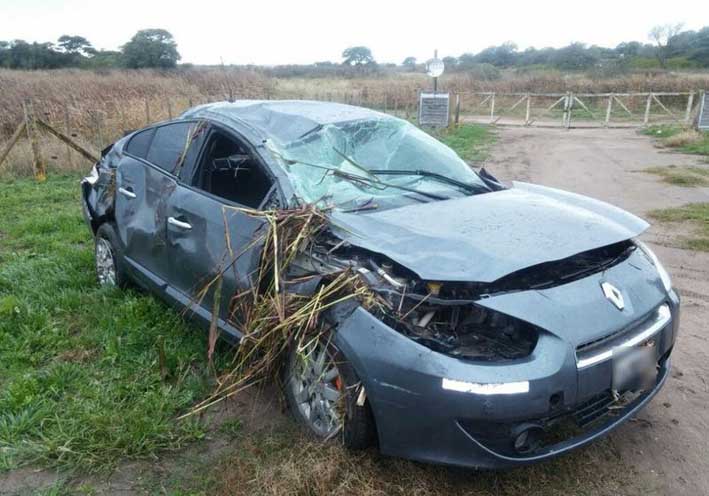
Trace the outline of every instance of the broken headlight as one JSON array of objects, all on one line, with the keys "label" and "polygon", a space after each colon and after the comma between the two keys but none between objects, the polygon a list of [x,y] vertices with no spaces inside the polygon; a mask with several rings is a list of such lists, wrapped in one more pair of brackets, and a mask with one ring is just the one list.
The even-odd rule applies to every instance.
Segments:
[{"label": "broken headlight", "polygon": [[484,308],[474,304],[458,305],[430,305],[420,304],[416,308],[402,312],[398,315],[386,315],[384,321],[413,340],[434,350],[452,356],[471,360],[488,361],[514,360],[529,356],[536,345],[539,331],[532,325],[501,313]]},{"label": "broken headlight", "polygon": [[646,244],[639,240],[635,240],[636,245],[638,246],[650,261],[655,267],[662,282],[664,288],[668,293],[672,287],[671,279],[668,272],[666,270],[653,251]]}]

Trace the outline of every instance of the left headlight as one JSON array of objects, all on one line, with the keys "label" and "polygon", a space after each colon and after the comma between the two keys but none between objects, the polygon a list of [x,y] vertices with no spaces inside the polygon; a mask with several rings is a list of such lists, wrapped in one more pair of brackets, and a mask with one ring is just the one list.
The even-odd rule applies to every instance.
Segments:
[{"label": "left headlight", "polygon": [[652,263],[655,267],[666,291],[669,292],[672,287],[671,279],[669,274],[666,270],[653,251],[646,244],[639,240],[635,240],[636,245],[640,248]]}]

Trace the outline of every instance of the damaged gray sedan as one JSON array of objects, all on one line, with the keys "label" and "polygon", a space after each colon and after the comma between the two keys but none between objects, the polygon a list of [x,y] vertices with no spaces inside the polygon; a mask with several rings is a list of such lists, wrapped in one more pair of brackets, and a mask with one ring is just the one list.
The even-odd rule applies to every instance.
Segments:
[{"label": "damaged gray sedan", "polygon": [[[263,246],[254,242],[265,221],[247,211],[275,211],[313,204],[326,213],[327,225],[289,267],[295,282],[282,290],[315,294],[318,279],[343,268],[353,271],[384,304],[373,308],[352,299],[330,307],[325,316],[332,328],[329,342],[317,344],[307,367],[290,355],[284,388],[293,415],[316,435],[326,440],[342,429],[345,445],[358,449],[374,442],[384,454],[430,462],[471,467],[505,467],[539,461],[570,451],[608,433],[642,409],[666,382],[679,320],[679,300],[668,275],[652,251],[636,238],[649,227],[644,221],[609,204],[563,191],[525,183],[502,184],[483,169],[476,173],[450,149],[406,121],[366,109],[331,103],[293,101],[245,102],[207,104],[187,111],[180,118],[131,133],[108,148],[82,185],[84,214],[96,240],[96,269],[100,283],[122,286],[130,282],[156,293],[208,327],[216,308],[218,329],[237,343],[243,335],[227,301],[229,296],[253,289]],[[223,292],[208,292],[195,301],[195,287],[223,264],[226,253],[237,253],[223,277]],[[231,208],[232,222],[224,223],[224,206]]]}]

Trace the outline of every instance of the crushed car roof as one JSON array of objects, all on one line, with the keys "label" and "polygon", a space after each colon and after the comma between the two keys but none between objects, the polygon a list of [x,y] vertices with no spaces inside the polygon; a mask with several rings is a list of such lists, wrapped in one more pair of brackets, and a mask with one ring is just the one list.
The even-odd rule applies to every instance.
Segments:
[{"label": "crushed car roof", "polygon": [[297,100],[242,100],[234,102],[219,102],[202,105],[191,109],[182,114],[181,118],[193,118],[204,117],[227,123],[231,120],[238,120],[259,131],[266,136],[274,138],[284,143],[292,141],[324,125],[364,119],[393,118],[385,114],[360,107],[331,102],[324,102]]}]

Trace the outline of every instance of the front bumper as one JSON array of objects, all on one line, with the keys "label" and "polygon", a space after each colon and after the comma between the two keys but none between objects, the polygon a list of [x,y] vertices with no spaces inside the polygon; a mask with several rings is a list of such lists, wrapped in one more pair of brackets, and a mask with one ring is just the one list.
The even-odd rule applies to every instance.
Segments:
[{"label": "front bumper", "polygon": [[[414,342],[390,328],[360,307],[340,317],[335,342],[352,363],[363,382],[377,425],[380,449],[384,454],[428,462],[476,468],[504,468],[545,460],[587,444],[611,431],[640,410],[661,389],[670,371],[670,355],[677,331],[679,303],[677,296],[671,292],[667,301],[672,317],[671,321],[654,336],[658,359],[658,374],[652,386],[619,408],[615,404],[611,415],[612,360],[578,371],[575,349],[553,334],[542,334],[534,351],[527,359],[501,364],[478,364],[440,354]],[[489,394],[454,391],[442,388],[442,381],[446,379],[487,384],[528,382],[528,389],[506,394]],[[517,434],[530,427],[543,427],[550,440],[537,449],[521,453],[514,445]],[[568,433],[557,431],[557,427],[579,419],[579,415],[592,420]]]}]

